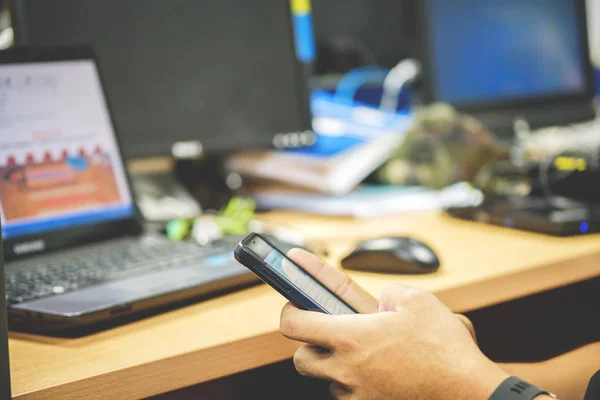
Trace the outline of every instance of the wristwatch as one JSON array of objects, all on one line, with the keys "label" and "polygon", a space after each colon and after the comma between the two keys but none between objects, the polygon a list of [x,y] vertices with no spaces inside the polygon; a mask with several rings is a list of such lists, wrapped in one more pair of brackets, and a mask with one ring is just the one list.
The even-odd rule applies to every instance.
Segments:
[{"label": "wristwatch", "polygon": [[532,400],[536,397],[542,395],[547,395],[553,398],[557,398],[555,395],[545,390],[530,384],[515,376],[508,378],[502,382],[490,397],[489,400]]}]

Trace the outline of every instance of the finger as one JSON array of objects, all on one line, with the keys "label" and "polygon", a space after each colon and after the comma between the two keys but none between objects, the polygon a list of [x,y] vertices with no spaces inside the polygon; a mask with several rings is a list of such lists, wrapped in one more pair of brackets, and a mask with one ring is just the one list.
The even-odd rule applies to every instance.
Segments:
[{"label": "finger", "polygon": [[282,310],[280,320],[280,331],[286,337],[293,340],[311,344],[329,349],[335,349],[336,343],[340,342],[342,334],[347,331],[347,327],[341,323],[338,316],[329,315],[321,313],[301,310],[290,303],[287,303]]},{"label": "finger", "polygon": [[311,345],[305,344],[296,351],[293,360],[295,367],[299,374],[325,380],[334,381],[334,376],[335,368],[332,361],[333,353],[327,350]]},{"label": "finger", "polygon": [[334,399],[339,400],[343,400],[348,399],[352,396],[352,391],[344,386],[336,382],[332,382],[329,387],[330,394],[331,394]]},{"label": "finger", "polygon": [[288,257],[305,269],[308,273],[342,299],[360,313],[372,313],[377,311],[378,307],[378,303],[376,299],[353,281],[350,277],[340,270],[327,265],[322,259],[304,250],[295,248],[288,252]]}]

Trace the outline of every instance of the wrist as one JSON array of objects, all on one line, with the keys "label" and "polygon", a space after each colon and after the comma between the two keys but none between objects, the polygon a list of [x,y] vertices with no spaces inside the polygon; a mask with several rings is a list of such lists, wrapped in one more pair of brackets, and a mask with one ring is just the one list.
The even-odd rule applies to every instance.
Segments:
[{"label": "wrist", "polygon": [[489,399],[492,394],[510,375],[504,370],[483,356],[483,360],[480,360],[469,368],[467,368],[461,380],[462,384],[459,386],[457,391],[448,398],[457,399],[478,399],[485,400]]},{"label": "wrist", "polygon": [[547,391],[516,376],[511,376],[504,381],[503,381],[490,397],[489,400],[539,400],[556,399],[556,396]]}]

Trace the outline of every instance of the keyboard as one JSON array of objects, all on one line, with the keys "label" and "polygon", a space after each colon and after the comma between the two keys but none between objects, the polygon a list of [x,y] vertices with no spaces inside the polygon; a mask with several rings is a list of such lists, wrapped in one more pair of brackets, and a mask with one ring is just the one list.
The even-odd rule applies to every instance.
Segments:
[{"label": "keyboard", "polygon": [[[233,250],[243,236],[229,236],[204,246],[191,242],[171,242],[163,239],[135,240],[106,244],[78,253],[40,258],[33,261],[26,261],[17,268],[6,270],[6,299],[9,305],[65,293],[103,283],[127,278],[133,276],[165,270],[175,270],[180,266],[188,266],[192,263],[208,259],[212,257],[230,255],[226,262],[238,263],[233,258]],[[293,246],[278,242],[285,249]]]}]

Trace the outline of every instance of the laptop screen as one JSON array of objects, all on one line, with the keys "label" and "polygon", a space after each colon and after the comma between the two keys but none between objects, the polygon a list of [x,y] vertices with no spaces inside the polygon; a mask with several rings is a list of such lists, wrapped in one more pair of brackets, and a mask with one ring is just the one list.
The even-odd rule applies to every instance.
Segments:
[{"label": "laptop screen", "polygon": [[3,239],[128,218],[134,214],[133,202],[95,62],[87,59],[79,60],[0,65],[0,205]]}]

